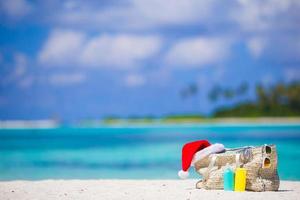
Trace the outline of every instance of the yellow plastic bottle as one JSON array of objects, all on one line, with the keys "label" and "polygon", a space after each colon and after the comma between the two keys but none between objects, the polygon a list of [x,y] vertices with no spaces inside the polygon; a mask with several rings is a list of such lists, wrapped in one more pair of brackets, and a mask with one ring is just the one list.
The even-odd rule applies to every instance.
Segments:
[{"label": "yellow plastic bottle", "polygon": [[246,169],[242,168],[236,168],[235,175],[235,184],[234,191],[238,191],[240,192],[245,191],[246,185]]}]

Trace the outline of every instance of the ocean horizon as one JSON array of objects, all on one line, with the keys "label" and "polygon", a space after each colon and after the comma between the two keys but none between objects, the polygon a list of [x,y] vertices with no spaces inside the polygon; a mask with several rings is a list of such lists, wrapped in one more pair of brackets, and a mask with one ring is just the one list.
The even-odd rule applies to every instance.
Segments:
[{"label": "ocean horizon", "polygon": [[[205,124],[184,124],[178,125],[174,124],[144,125],[112,125],[93,127],[72,127],[42,128],[18,128],[0,129],[0,180],[17,180],[21,179],[28,180],[55,179],[177,179],[177,172],[181,167],[181,149],[183,144],[195,140],[206,139],[213,143],[222,143],[227,148],[246,146],[257,146],[267,144],[276,144],[278,152],[278,168],[280,178],[284,180],[300,180],[300,172],[297,168],[300,164],[300,124],[274,124],[238,123],[207,123]],[[191,179],[200,177],[191,168]]]}]

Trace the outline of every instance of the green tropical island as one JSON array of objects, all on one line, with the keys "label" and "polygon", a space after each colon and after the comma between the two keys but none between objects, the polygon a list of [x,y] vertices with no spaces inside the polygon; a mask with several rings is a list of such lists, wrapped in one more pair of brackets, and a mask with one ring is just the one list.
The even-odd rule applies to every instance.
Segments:
[{"label": "green tropical island", "polygon": [[[147,116],[141,117],[136,116],[123,118],[112,116],[106,117],[101,120],[103,124],[112,124],[127,123],[131,124],[142,123],[183,123],[214,122],[235,120],[236,121],[258,121],[262,119],[269,121],[299,121],[300,113],[300,82],[293,82],[288,84],[279,83],[269,87],[265,87],[260,84],[256,86],[255,92],[256,100],[247,100],[236,104],[232,106],[226,106],[217,108],[210,116],[202,115],[197,113],[187,114],[175,114],[158,117]],[[234,89],[223,88],[216,86],[209,92],[208,97],[211,101],[216,101],[220,98],[232,99],[243,95],[247,92],[248,88],[247,84],[243,83],[238,88]],[[185,98],[194,95],[197,91],[197,85],[192,85],[179,93]]]}]

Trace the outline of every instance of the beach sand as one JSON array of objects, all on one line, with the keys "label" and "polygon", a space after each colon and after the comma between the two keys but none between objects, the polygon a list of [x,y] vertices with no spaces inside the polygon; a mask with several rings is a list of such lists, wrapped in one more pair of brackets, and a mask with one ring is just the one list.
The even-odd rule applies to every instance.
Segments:
[{"label": "beach sand", "polygon": [[20,199],[24,200],[29,199],[39,199],[48,200],[57,199],[76,199],[80,200],[97,199],[110,199],[108,200],[118,199],[127,200],[125,199],[135,200],[133,199],[146,200],[171,199],[190,200],[194,199],[209,200],[215,200],[219,199],[228,200],[237,199],[242,200],[252,200],[256,199],[269,200],[285,199],[292,200],[300,199],[300,182],[284,181],[281,182],[280,190],[277,192],[230,192],[219,190],[204,190],[195,189],[196,180],[45,180],[41,181],[14,181],[0,182],[0,200],[16,199]]}]

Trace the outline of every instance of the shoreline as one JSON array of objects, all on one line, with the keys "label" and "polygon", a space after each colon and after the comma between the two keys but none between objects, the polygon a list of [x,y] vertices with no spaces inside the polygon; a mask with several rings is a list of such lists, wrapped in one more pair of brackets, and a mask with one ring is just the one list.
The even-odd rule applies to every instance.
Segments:
[{"label": "shoreline", "polygon": [[129,199],[142,199],[146,200],[161,199],[194,199],[215,200],[222,199],[226,200],[237,199],[247,199],[251,200],[256,199],[276,200],[283,199],[290,200],[299,199],[300,193],[300,181],[281,181],[279,191],[273,192],[235,192],[219,190],[210,190],[196,189],[195,186],[197,180],[193,179],[189,180],[121,180],[116,179],[112,180],[53,180],[31,181],[0,181],[0,200],[17,199],[42,199],[46,200],[55,199],[77,199],[81,200],[92,199],[120,199],[124,200]]}]

